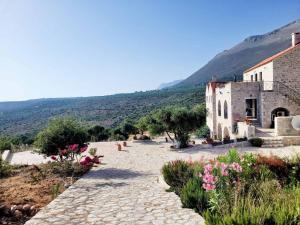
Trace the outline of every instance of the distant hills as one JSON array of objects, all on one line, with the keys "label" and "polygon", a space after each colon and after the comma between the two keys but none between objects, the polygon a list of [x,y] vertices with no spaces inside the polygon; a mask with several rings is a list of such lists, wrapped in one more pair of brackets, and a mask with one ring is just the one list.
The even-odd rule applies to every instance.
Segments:
[{"label": "distant hills", "polygon": [[162,89],[171,87],[178,84],[182,81],[184,80],[182,79],[178,80],[175,80],[171,82],[166,83],[162,83],[158,88],[160,91]]},{"label": "distant hills", "polygon": [[155,109],[171,105],[187,106],[191,107],[196,104],[203,103],[205,98],[204,89],[201,85],[211,79],[212,74],[220,79],[229,80],[236,74],[241,78],[243,71],[264,59],[290,46],[291,44],[291,33],[300,31],[300,19],[294,22],[266,34],[253,36],[247,38],[243,41],[230,49],[218,54],[203,67],[184,80],[178,80],[160,85],[158,90],[97,97],[73,98],[42,99],[18,102],[0,102],[0,136],[3,135],[35,134],[46,125],[50,118],[61,116],[73,116],[79,118],[82,122],[88,126],[99,124],[108,127],[113,127],[117,125],[126,118],[137,119]]},{"label": "distant hills", "polygon": [[172,105],[187,106],[191,107],[197,104],[204,102],[204,87],[192,87],[190,88],[176,88],[133,93],[96,97],[68,98],[46,99],[41,99],[17,102],[0,102],[0,135],[22,135],[20,134],[32,135],[36,134],[39,130],[46,126],[49,119],[60,116],[72,116],[81,120],[86,126],[101,125],[107,127],[115,127],[126,118],[135,120],[155,109]]},{"label": "distant hills", "polygon": [[261,35],[250,36],[243,41],[232,48],[224,51],[218,54],[205,65],[190,76],[175,86],[189,86],[198,84],[209,81],[211,78],[213,76],[223,80],[228,80],[232,79],[234,75],[237,75],[240,80],[243,73],[246,69],[251,67],[259,62],[264,59],[277,53],[282,50],[287,48],[291,46],[291,33],[300,31],[300,20],[297,20],[278,29],[272,31],[268,33]]}]

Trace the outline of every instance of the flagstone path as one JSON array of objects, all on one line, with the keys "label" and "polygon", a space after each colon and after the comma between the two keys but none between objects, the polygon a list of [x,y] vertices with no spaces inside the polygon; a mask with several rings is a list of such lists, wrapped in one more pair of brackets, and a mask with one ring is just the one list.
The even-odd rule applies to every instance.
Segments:
[{"label": "flagstone path", "polygon": [[[103,165],[95,168],[60,195],[53,201],[30,220],[25,225],[41,225],[45,224],[58,225],[63,224],[67,225],[78,224],[82,224],[87,225],[91,224],[100,225],[104,224],[133,225],[145,224],[200,225],[204,224],[203,218],[192,210],[182,208],[179,197],[171,192],[166,192],[164,187],[157,181],[160,174],[160,170],[163,164],[168,161],[181,158],[186,159],[190,157],[196,159],[204,156],[208,158],[214,157],[218,154],[225,153],[227,149],[204,149],[200,150],[195,148],[181,152],[170,151],[168,144],[152,142],[143,144],[129,142],[129,146],[123,149],[125,151],[118,152],[114,143],[104,142],[106,143],[92,143],[90,147],[98,147],[98,153],[104,155]],[[295,153],[295,149],[286,149],[287,154]],[[249,150],[245,148],[241,151]],[[251,147],[249,151],[254,151]],[[296,152],[300,152],[298,148]]]}]

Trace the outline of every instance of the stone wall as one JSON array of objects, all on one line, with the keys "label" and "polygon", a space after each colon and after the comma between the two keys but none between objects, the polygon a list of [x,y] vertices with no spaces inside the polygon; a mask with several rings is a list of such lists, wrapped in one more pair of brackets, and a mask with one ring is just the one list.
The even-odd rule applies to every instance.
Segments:
[{"label": "stone wall", "polygon": [[300,130],[297,130],[293,128],[291,123],[293,118],[294,117],[291,116],[287,117],[279,117],[275,118],[275,134],[278,136],[299,136],[299,141],[300,139]]},{"label": "stone wall", "polygon": [[291,101],[286,97],[281,95],[276,92],[261,92],[260,100],[261,100],[260,108],[261,114],[261,124],[263,128],[270,128],[271,124],[271,113],[274,109],[279,108],[285,108],[289,111],[290,115],[291,116],[300,114],[300,106],[295,103]]},{"label": "stone wall", "polygon": [[[231,103],[232,113],[233,122],[236,121],[242,121],[245,119],[246,115],[246,99],[257,99],[257,105],[259,106],[260,102],[260,98],[259,91],[260,91],[259,82],[233,82],[232,85],[231,93],[232,97]],[[258,113],[257,111],[258,119],[259,120],[260,118],[260,114],[259,107],[258,108]]]},{"label": "stone wall", "polygon": [[284,55],[280,57],[279,57],[273,61],[274,79],[275,81],[279,81],[283,82],[290,87],[293,88],[299,92],[300,92],[300,84],[299,86],[300,80],[300,45],[288,52],[289,53]]}]

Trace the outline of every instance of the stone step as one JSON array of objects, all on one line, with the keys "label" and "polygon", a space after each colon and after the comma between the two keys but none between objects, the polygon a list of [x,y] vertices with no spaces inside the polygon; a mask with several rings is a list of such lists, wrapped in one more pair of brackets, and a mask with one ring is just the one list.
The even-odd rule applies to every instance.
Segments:
[{"label": "stone step", "polygon": [[282,147],[284,146],[281,138],[263,138],[264,143],[263,143],[262,147],[265,148],[275,148]]},{"label": "stone step", "polygon": [[282,144],[264,144],[260,147],[265,148],[275,148],[284,147],[284,145]]}]

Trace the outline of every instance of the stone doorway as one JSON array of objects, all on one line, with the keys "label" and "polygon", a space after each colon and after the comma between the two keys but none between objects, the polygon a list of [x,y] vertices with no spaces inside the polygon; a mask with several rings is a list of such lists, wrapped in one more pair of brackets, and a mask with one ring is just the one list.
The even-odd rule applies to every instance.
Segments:
[{"label": "stone doorway", "polygon": [[275,119],[276,117],[289,116],[289,112],[286,108],[281,107],[274,109],[271,113],[271,128],[274,128],[275,124]]}]

